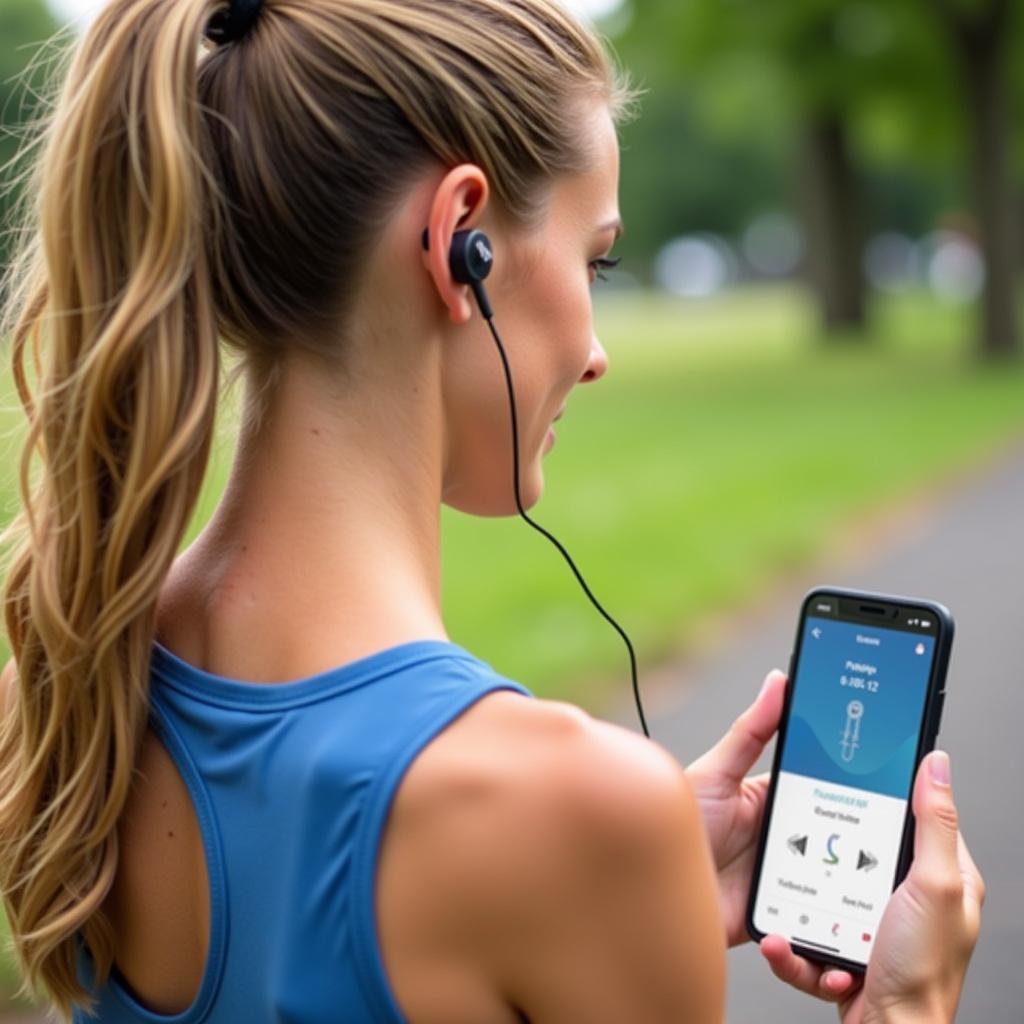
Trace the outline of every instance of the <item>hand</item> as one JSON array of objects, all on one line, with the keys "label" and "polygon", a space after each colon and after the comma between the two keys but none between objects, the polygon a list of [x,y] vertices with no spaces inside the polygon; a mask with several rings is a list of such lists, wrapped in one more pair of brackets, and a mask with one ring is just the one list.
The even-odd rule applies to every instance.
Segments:
[{"label": "hand", "polygon": [[686,774],[697,798],[717,869],[723,917],[730,947],[750,940],[745,925],[745,913],[770,774],[766,772],[748,779],[746,775],[776,731],[780,722],[787,678],[784,672],[776,669],[769,673],[755,702],[735,720],[726,735],[710,750],[687,767]]},{"label": "hand", "polygon": [[[912,799],[915,818],[914,858],[907,876],[889,900],[879,926],[863,985],[848,986],[842,978],[848,972],[827,970],[793,953],[785,937],[773,934],[762,939],[761,950],[777,976],[803,991],[839,997],[842,1024],[877,1024],[902,1018],[934,1022],[952,1022],[966,971],[978,936],[986,887],[958,829],[958,817],[948,780],[948,754],[935,750],[923,760],[917,774]],[[839,975],[834,984],[827,979]]]}]

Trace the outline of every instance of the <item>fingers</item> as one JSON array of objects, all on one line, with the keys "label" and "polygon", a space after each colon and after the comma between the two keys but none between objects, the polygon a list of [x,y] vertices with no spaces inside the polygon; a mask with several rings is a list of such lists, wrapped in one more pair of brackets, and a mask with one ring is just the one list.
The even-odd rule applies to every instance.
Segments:
[{"label": "fingers", "polygon": [[786,674],[776,668],[769,673],[755,702],[736,719],[724,737],[709,751],[689,766],[693,769],[717,773],[737,785],[761,755],[766,745],[778,728],[785,696]]},{"label": "fingers", "polygon": [[794,953],[789,943],[781,934],[770,934],[760,941],[760,949],[775,975],[783,981],[802,992],[826,1000],[835,1001],[848,996],[857,982],[850,972],[836,968],[823,968]]}]

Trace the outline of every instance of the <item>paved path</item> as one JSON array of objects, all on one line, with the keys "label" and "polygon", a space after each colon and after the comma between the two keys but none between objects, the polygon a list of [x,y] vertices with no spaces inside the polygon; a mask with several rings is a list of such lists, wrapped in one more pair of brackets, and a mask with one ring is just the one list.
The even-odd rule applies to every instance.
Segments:
[{"label": "paved path", "polygon": [[[957,1020],[974,1024],[1024,1024],[1024,882],[1020,865],[1024,854],[1024,799],[1021,788],[1024,741],[1024,448],[1019,444],[1002,452],[985,467],[906,504],[884,523],[861,529],[841,554],[773,590],[756,608],[719,625],[717,649],[640,680],[651,734],[686,763],[711,746],[755,696],[766,673],[775,666],[785,670],[795,634],[797,608],[802,595],[816,583],[833,584],[937,599],[948,606],[957,622],[942,726],[937,745],[951,753],[953,785],[965,838],[988,886],[982,931],[966,980]],[[729,953],[728,1024],[798,1024],[837,1020],[835,1008],[787,988],[774,977],[751,942]],[[634,706],[625,702],[610,717],[638,730]],[[771,769],[772,744],[753,772]]]}]

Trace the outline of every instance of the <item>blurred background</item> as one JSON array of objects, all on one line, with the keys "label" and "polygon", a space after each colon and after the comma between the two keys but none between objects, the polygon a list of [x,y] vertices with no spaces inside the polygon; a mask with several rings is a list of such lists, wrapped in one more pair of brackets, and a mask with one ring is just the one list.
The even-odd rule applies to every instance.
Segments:
[{"label": "blurred background", "polygon": [[[615,251],[623,264],[595,286],[596,323],[611,363],[601,385],[573,393],[546,466],[547,492],[534,514],[573,551],[595,593],[633,636],[644,676],[656,681],[655,710],[677,707],[679,687],[702,685],[700,675],[674,668],[744,642],[743,617],[787,581],[804,580],[853,537],[929,511],[934,495],[971,492],[986,508],[985,468],[1024,450],[1024,374],[1020,290],[1024,246],[1024,9],[1010,0],[575,0],[569,5],[595,22],[643,92],[637,118],[622,128],[621,208],[627,228]],[[622,642],[588,605],[558,554],[517,520],[485,521],[445,512],[445,593],[451,637],[540,694],[576,701],[596,715],[623,718],[629,676]],[[0,161],[11,161],[38,106],[48,64],[37,48],[59,30],[69,44],[99,4],[72,0],[0,0]],[[23,418],[6,363],[0,367],[0,513],[6,523],[18,507],[15,476]],[[230,466],[237,409],[226,401],[206,486],[187,544],[215,506]],[[774,663],[783,668],[797,609],[791,602],[770,632],[779,657],[751,671],[725,718],[742,710]],[[975,568],[974,589],[926,594],[960,611],[993,569],[965,555]],[[1003,978],[1004,1007],[1024,999],[1019,979]],[[701,738],[663,740],[688,761]],[[1020,605],[1020,584],[1003,577],[1001,599]],[[0,994],[13,991],[13,970],[0,970]],[[922,563],[940,562],[949,547],[924,550]],[[0,1020],[16,1020],[20,1009],[9,1000]],[[1000,1011],[975,1019],[1021,1021]],[[17,195],[12,186],[0,202],[9,211]],[[1015,518],[1013,507],[1000,507],[1003,526]]]}]

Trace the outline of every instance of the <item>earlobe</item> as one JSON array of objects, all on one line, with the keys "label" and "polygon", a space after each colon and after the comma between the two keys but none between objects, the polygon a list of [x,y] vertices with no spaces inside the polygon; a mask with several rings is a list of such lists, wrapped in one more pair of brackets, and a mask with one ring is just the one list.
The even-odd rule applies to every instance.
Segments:
[{"label": "earlobe", "polygon": [[[425,263],[434,280],[440,294],[448,309],[451,321],[458,325],[467,322],[471,315],[471,309],[468,299],[468,290],[465,285],[455,282],[451,273],[450,258],[446,260],[447,268],[446,280],[439,280],[435,257],[430,242],[430,228],[424,228],[421,238],[421,246],[424,251]],[[449,281],[453,287],[448,294],[441,289],[447,289]]]}]

